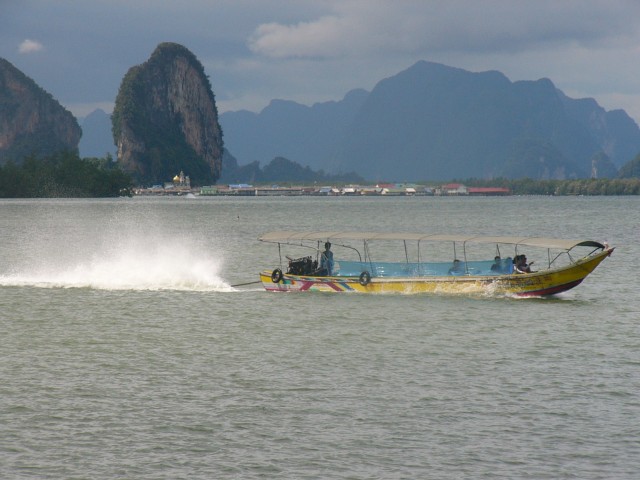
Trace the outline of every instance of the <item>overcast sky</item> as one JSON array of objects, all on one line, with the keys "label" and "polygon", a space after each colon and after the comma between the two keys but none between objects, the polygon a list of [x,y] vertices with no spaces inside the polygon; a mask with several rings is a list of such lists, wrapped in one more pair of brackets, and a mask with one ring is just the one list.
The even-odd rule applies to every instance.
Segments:
[{"label": "overcast sky", "polygon": [[110,113],[121,81],[129,67],[145,62],[159,42],[170,41],[180,43],[196,54],[209,76],[220,112],[243,109],[259,112],[274,98],[294,100],[307,105],[322,101],[339,100],[352,88],[372,89],[378,81],[406,69],[419,60],[428,60],[473,71],[499,70],[512,80],[535,80],[547,76],[571,98],[593,97],[607,110],[622,108],[640,124],[640,0],[201,0],[0,0],[0,56],[14,64],[80,118],[99,107]]}]

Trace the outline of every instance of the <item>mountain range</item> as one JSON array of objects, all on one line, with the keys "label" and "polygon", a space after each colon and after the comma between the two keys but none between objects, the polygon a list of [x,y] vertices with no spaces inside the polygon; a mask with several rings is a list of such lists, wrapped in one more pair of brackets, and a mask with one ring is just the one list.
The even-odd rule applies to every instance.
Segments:
[{"label": "mountain range", "polygon": [[83,158],[92,157],[105,157],[108,153],[114,160],[117,156],[117,149],[114,143],[112,131],[112,125],[111,116],[101,109],[96,109],[82,120],[81,127],[83,133],[78,146],[80,153]]},{"label": "mountain range", "polygon": [[[274,100],[260,112],[234,111],[222,113],[218,119],[224,133],[224,145],[240,166],[258,163],[265,165],[275,158],[282,157],[306,167],[332,174],[354,172],[370,181],[409,181],[504,177],[508,178],[559,179],[615,176],[620,168],[640,153],[640,128],[623,110],[606,111],[593,99],[572,99],[559,90],[549,79],[513,82],[498,71],[472,72],[422,60],[409,68],[377,83],[371,91],[359,89],[348,92],[343,99],[306,106],[289,100]],[[86,136],[91,134],[92,125],[102,124],[102,142],[95,153],[109,151],[111,132],[104,127],[107,113],[96,113],[102,120],[87,117],[82,125]],[[83,137],[80,147],[81,155],[89,151]]]},{"label": "mountain range", "polygon": [[259,113],[245,111],[227,112],[220,116],[226,147],[242,164],[254,161],[266,162],[278,155],[310,167],[334,173],[353,171],[370,180],[409,181],[463,178],[583,178],[593,175],[595,162],[602,166],[602,153],[609,163],[599,171],[614,172],[640,152],[640,128],[623,110],[606,111],[592,99],[571,99],[546,79],[512,82],[500,72],[492,71],[477,73],[421,60],[403,72],[380,81],[371,91],[357,90],[348,93],[341,101],[320,103],[308,107],[291,101],[275,100]]}]

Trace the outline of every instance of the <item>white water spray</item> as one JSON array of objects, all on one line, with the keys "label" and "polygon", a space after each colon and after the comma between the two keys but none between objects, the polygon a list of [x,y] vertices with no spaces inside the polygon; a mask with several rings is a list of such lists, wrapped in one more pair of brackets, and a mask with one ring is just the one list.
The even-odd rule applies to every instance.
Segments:
[{"label": "white water spray", "polygon": [[143,238],[128,238],[122,236],[107,243],[102,238],[102,245],[63,245],[64,241],[42,248],[42,243],[33,252],[27,247],[22,253],[24,258],[17,260],[7,273],[0,274],[0,286],[28,286],[62,288],[90,288],[110,290],[143,290],[220,291],[235,291],[219,275],[222,265],[221,254],[217,257],[207,246],[198,244],[187,239],[169,235],[156,236],[150,235]]}]

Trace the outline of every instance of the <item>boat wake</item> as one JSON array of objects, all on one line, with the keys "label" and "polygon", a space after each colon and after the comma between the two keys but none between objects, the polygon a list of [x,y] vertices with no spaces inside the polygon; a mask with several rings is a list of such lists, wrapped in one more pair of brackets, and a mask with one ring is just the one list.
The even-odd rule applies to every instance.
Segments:
[{"label": "boat wake", "polygon": [[11,267],[8,273],[0,274],[0,286],[30,286],[46,288],[89,288],[109,290],[128,290],[151,291],[169,290],[188,291],[210,291],[229,292],[236,291],[219,276],[222,261],[190,245],[177,241],[161,244],[149,245],[142,243],[124,248],[109,248],[91,254],[61,255],[63,258],[48,256],[46,260],[26,260]]}]

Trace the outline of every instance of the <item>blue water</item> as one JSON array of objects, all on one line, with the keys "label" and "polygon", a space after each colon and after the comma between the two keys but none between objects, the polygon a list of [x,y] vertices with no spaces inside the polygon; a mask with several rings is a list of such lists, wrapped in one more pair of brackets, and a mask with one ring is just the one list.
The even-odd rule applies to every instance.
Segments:
[{"label": "blue water", "polygon": [[[249,478],[307,479],[316,478],[524,478],[635,479],[640,468],[640,336],[640,299],[635,264],[640,255],[640,198],[550,197],[472,198],[230,198],[182,198],[0,201],[0,332],[0,478]],[[278,248],[256,241],[259,234],[276,229],[379,230],[593,238],[616,246],[616,251],[579,287],[550,300],[429,295],[269,294],[256,284],[235,288],[231,286],[257,280],[257,271],[275,267]]]}]

